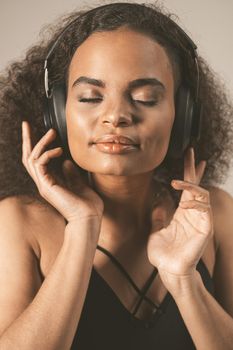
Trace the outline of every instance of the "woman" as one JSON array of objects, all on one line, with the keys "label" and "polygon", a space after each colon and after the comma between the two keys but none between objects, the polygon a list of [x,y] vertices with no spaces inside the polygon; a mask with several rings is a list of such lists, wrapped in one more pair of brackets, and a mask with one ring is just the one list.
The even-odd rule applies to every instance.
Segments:
[{"label": "woman", "polygon": [[[32,48],[23,62],[12,65],[7,76],[3,80],[1,111],[3,139],[2,158],[3,169],[0,211],[1,282],[0,349],[7,349],[221,349],[231,349],[233,340],[232,259],[233,241],[231,231],[233,201],[229,194],[211,185],[211,180],[219,180],[228,167],[232,149],[232,126],[230,120],[232,109],[220,85],[202,58],[196,56],[194,46],[177,25],[155,5],[116,3],[70,15],[54,30],[51,39]],[[176,100],[181,87],[194,104],[202,100],[201,136],[199,142],[189,142],[180,154],[173,152],[183,133],[172,135],[182,101]],[[45,103],[45,121],[58,113],[60,119],[65,118],[68,147],[64,135],[47,124],[48,131],[44,133],[43,108]],[[191,124],[192,132],[198,141],[198,125]],[[200,116],[200,111],[191,112],[187,115]],[[22,140],[19,134],[22,122]],[[44,72],[46,87],[44,92]],[[171,146],[175,136],[177,141]]]}]

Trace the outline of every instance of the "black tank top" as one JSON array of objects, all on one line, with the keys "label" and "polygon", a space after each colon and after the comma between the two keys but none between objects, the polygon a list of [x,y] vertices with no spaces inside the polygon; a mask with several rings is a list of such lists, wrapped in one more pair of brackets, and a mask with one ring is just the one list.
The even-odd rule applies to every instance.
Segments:
[{"label": "black tank top", "polygon": [[[160,306],[156,306],[146,295],[157,273],[155,268],[141,292],[123,267],[109,252],[100,246],[96,248],[109,256],[111,260],[115,263],[141,297],[134,310],[134,314],[127,310],[113,290],[93,266],[85,301],[78,327],[72,345],[71,350],[171,350],[188,350],[195,349],[194,344],[186,327],[174,300],[168,291]],[[214,296],[214,289],[212,280],[210,275],[202,260],[200,260],[197,267],[206,289]],[[153,311],[150,319],[144,321],[135,316],[137,311],[140,307],[142,301],[149,303]]]}]

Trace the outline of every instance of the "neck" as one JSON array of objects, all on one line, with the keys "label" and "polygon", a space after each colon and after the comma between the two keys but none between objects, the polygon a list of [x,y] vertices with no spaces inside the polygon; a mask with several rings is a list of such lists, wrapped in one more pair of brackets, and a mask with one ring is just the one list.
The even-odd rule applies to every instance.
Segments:
[{"label": "neck", "polygon": [[142,174],[132,176],[118,176],[94,174],[92,175],[93,187],[103,200],[104,202],[104,212],[100,236],[100,242],[102,242],[109,247],[113,245],[118,246],[122,244],[133,243],[140,243],[146,238],[146,234],[150,228],[150,217],[153,198],[155,194],[155,189],[153,185],[153,172]]}]

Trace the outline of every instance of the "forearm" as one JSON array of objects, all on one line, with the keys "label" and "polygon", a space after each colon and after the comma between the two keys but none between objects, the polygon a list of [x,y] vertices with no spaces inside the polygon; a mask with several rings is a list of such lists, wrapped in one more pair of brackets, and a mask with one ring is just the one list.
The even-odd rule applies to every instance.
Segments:
[{"label": "forearm", "polygon": [[176,288],[176,292],[172,293],[179,310],[189,332],[196,346],[197,350],[204,350],[208,349],[215,350],[229,350],[233,349],[233,319],[219,304],[206,289],[202,281],[200,275],[197,270],[196,272],[191,280],[187,280],[179,281],[179,288]]},{"label": "forearm", "polygon": [[50,271],[32,302],[24,311],[6,330],[0,338],[0,346],[1,350],[18,349],[33,350],[66,350],[70,349],[78,324],[83,306],[87,290],[97,243],[98,236],[92,226],[88,224],[79,229],[77,225],[70,226],[66,233],[62,247]]}]

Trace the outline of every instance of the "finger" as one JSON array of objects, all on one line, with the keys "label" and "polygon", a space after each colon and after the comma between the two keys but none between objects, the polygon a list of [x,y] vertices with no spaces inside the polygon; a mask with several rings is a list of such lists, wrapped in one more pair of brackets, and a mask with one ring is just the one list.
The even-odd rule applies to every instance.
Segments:
[{"label": "finger", "polygon": [[51,159],[58,157],[62,154],[62,148],[57,148],[49,150],[44,153],[36,160],[31,163],[29,161],[29,165],[30,173],[40,192],[42,194],[41,188],[42,189],[47,188],[49,184],[50,187],[54,184],[58,182],[55,174],[51,175],[48,171],[47,166]]},{"label": "finger", "polygon": [[210,204],[201,202],[202,201],[194,200],[190,200],[188,201],[180,201],[179,206],[183,208],[184,209],[195,209],[202,212],[208,212],[211,208]]},{"label": "finger", "polygon": [[198,185],[201,181],[202,177],[203,177],[206,166],[206,164],[207,164],[205,160],[201,160],[203,161],[200,161],[196,168],[196,175],[197,183]]},{"label": "finger", "polygon": [[28,122],[24,121],[22,123],[22,158],[23,164],[27,158],[28,158],[31,153],[32,149],[31,140],[30,127]]},{"label": "finger", "polygon": [[45,152],[35,161],[35,166],[43,166],[49,163],[50,160],[55,157],[59,157],[62,153],[63,151],[61,147],[57,147],[57,148],[52,149]]},{"label": "finger", "polygon": [[209,203],[209,191],[195,184],[183,181],[177,180],[173,180],[171,183],[171,184],[175,189],[180,190],[185,190],[189,192],[194,196],[196,200],[199,200],[203,202]]},{"label": "finger", "polygon": [[56,133],[55,129],[50,129],[50,130],[46,132],[46,133],[38,142],[33,149],[31,153],[31,158],[35,160],[39,158],[40,157],[42,153],[45,149],[48,144],[55,139],[56,135]]},{"label": "finger", "polygon": [[47,166],[46,166],[52,158],[58,157],[60,156],[62,152],[62,148],[58,147],[59,148],[52,149],[47,151],[41,155],[38,159],[33,161],[29,158],[28,166],[28,170],[34,181],[37,185],[38,189],[40,188],[42,183],[44,183],[45,178],[46,178],[46,182],[51,184],[55,182],[55,179],[49,174],[47,170]]},{"label": "finger", "polygon": [[187,181],[194,183],[196,182],[196,177],[195,164],[195,160],[194,151],[193,147],[189,147],[185,154],[184,163],[184,180]]}]

